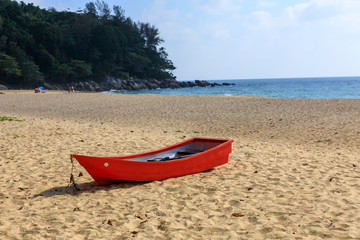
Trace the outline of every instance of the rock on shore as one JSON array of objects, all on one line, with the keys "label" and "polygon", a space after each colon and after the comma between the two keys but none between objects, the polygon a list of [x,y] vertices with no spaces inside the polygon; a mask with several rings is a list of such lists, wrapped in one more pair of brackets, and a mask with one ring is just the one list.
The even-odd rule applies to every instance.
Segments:
[{"label": "rock on shore", "polygon": [[4,85],[0,84],[0,90],[7,90],[8,88]]},{"label": "rock on shore", "polygon": [[[127,79],[127,80],[108,77],[104,81],[99,83],[92,80],[75,83],[65,84],[58,84],[46,83],[45,86],[47,89],[54,90],[67,90],[69,86],[73,86],[75,90],[80,91],[89,91],[93,92],[108,91],[113,89],[120,90],[130,90],[135,91],[149,89],[166,88],[170,88],[174,89],[176,88],[199,87],[216,86],[221,85],[216,83],[210,83],[207,81],[202,80],[188,81],[177,81],[174,79],[156,80],[158,79]],[[227,82],[222,85],[229,85]]]}]

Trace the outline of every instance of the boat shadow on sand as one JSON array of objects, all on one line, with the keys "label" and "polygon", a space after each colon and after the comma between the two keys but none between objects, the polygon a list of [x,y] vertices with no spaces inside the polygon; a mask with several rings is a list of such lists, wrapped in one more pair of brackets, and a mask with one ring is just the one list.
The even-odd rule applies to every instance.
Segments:
[{"label": "boat shadow on sand", "polygon": [[130,188],[146,184],[151,182],[133,182],[127,181],[114,183],[110,185],[105,186],[101,186],[97,185],[95,181],[91,181],[93,182],[88,182],[77,184],[76,183],[76,188],[73,184],[71,185],[62,186],[56,187],[51,188],[39,193],[32,196],[32,198],[43,197],[52,197],[60,195],[67,195],[76,196],[85,193],[93,193],[99,191],[108,191],[118,189],[123,189]]},{"label": "boat shadow on sand", "polygon": [[[104,186],[100,186],[94,181],[90,181],[92,182],[88,182],[77,184],[70,183],[69,185],[65,186],[54,187],[37,194],[33,195],[32,198],[43,197],[52,197],[60,195],[67,195],[76,196],[85,193],[93,193],[97,191],[108,191],[118,189],[125,189],[143,185],[148,184],[155,181],[143,181],[145,182],[137,181],[123,181],[115,182],[109,185]],[[213,168],[200,172],[201,173],[206,173],[211,172],[215,169]],[[198,174],[200,173],[193,173]],[[159,180],[162,181],[164,180]]]}]

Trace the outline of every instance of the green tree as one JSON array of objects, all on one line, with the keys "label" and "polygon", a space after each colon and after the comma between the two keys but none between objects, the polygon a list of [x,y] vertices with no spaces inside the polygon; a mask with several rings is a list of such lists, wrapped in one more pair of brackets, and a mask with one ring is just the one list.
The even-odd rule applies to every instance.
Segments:
[{"label": "green tree", "polygon": [[3,20],[1,16],[0,17],[0,32],[2,30]]},{"label": "green tree", "polygon": [[91,2],[87,3],[86,3],[85,7],[86,5],[85,11],[86,13],[94,16],[97,16],[97,12],[96,8],[95,3]]},{"label": "green tree", "polygon": [[64,11],[59,12],[52,8],[45,10],[31,4],[9,0],[0,0],[0,65],[1,81],[22,86],[36,85],[45,81],[54,81],[66,83],[70,81],[78,81],[90,79],[101,81],[107,76],[126,78],[136,77],[141,78],[174,78],[172,72],[175,68],[164,48],[160,46],[164,41],[160,36],[159,30],[154,26],[148,23],[136,23],[130,18],[125,16],[125,11],[119,6],[112,6],[113,16],[108,4],[101,0],[87,3],[84,9],[76,12]]},{"label": "green tree", "polygon": [[114,19],[119,20],[119,21],[124,22],[125,20],[125,11],[119,6],[113,6],[113,10],[115,14]]},{"label": "green tree", "polygon": [[91,76],[92,74],[92,69],[91,65],[83,61],[79,60],[72,60],[69,64],[70,67],[73,74],[73,79],[76,79],[83,80]]},{"label": "green tree", "polygon": [[15,58],[0,52],[0,74],[2,77],[0,78],[0,82],[4,84],[11,84],[14,82],[11,82],[12,78],[16,78],[21,76],[21,71],[18,63]]},{"label": "green tree", "polygon": [[95,4],[99,17],[103,20],[106,20],[110,18],[110,9],[107,3],[106,2],[97,0]]},{"label": "green tree", "polygon": [[79,60],[72,60],[68,63],[64,63],[60,65],[57,71],[58,81],[62,83],[76,82],[79,81],[83,80],[92,75],[92,70],[91,65],[90,65],[83,61]]},{"label": "green tree", "polygon": [[148,23],[140,23],[140,31],[141,35],[145,40],[145,45],[146,47],[151,49],[152,50],[156,50],[156,47],[161,43],[165,41],[159,37],[159,30],[154,26],[152,26]]},{"label": "green tree", "polygon": [[47,50],[51,52],[55,52],[55,50],[58,46],[60,42],[61,36],[62,38],[61,33],[56,25],[51,24],[47,22],[36,22],[31,25],[31,27],[30,31],[32,35],[37,43],[43,45]]},{"label": "green tree", "polygon": [[34,87],[40,85],[42,85],[44,82],[44,77],[42,73],[40,71],[38,66],[33,62],[29,60],[26,60],[20,63],[20,64],[22,75],[22,85],[26,87]]}]

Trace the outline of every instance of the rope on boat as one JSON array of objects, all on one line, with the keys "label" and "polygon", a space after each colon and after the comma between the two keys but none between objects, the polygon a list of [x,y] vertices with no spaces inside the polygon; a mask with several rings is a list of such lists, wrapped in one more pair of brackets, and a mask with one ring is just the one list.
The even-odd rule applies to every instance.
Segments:
[{"label": "rope on boat", "polygon": [[76,183],[75,180],[73,173],[74,167],[75,169],[74,162],[74,158],[72,154],[70,156],[71,163],[72,165],[71,172],[69,185],[67,187],[73,186],[76,190],[80,191],[80,189]]}]

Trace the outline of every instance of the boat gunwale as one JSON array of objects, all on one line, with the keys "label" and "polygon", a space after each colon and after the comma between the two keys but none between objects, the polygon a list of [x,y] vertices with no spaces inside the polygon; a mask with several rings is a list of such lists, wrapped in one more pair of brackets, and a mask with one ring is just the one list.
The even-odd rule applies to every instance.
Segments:
[{"label": "boat gunwale", "polygon": [[[160,148],[159,149],[145,152],[134,154],[115,156],[92,156],[72,154],[72,155],[76,160],[76,156],[92,158],[90,159],[95,160],[104,160],[117,161],[130,162],[134,164],[158,165],[161,164],[170,164],[173,162],[187,161],[193,158],[197,158],[210,153],[217,150],[217,149],[222,147],[226,144],[230,144],[235,141],[231,139],[204,138],[200,137],[194,137],[181,142],[180,142]],[[133,160],[131,159],[149,156],[161,153],[172,150],[179,147],[189,144],[196,141],[196,140],[212,142],[223,141],[215,146],[209,149],[199,153],[182,158],[166,161],[158,161],[152,162]]]}]

